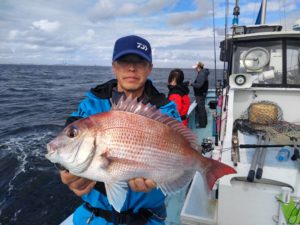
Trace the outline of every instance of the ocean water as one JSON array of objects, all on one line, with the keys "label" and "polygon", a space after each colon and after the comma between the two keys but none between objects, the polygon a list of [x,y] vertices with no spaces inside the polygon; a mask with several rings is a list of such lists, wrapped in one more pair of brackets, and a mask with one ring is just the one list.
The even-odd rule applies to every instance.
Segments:
[{"label": "ocean water", "polygon": [[[65,120],[71,112],[75,111],[79,102],[83,99],[86,91],[93,87],[114,77],[110,67],[88,66],[51,66],[17,65],[0,65],[0,225],[57,225],[67,217],[81,202],[80,198],[76,197],[60,180],[57,169],[44,157],[46,153],[46,144],[62,130]],[[159,91],[167,94],[167,80],[170,69],[154,69],[150,77]],[[194,80],[196,72],[192,69],[183,69],[187,80]],[[214,71],[211,71],[210,80],[210,87],[214,87]],[[218,71],[218,80],[223,75]]]}]

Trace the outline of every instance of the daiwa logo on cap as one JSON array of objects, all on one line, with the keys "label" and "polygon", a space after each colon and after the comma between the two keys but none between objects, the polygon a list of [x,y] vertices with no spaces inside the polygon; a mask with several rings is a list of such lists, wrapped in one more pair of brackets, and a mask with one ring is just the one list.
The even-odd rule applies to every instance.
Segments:
[{"label": "daiwa logo on cap", "polygon": [[119,39],[115,42],[115,43],[112,60],[114,61],[123,56],[129,54],[134,54],[138,55],[146,60],[151,63],[152,63],[152,56],[150,43],[145,39],[138,36],[132,35],[128,36],[126,36]]},{"label": "daiwa logo on cap", "polygon": [[137,41],[137,48],[139,48],[143,50],[147,51],[148,48],[146,47],[148,46],[141,43],[138,43]]}]

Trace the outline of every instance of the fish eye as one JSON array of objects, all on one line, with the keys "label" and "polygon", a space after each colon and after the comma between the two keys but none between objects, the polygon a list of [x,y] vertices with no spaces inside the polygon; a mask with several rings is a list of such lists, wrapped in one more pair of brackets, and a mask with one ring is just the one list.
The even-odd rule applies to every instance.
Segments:
[{"label": "fish eye", "polygon": [[77,136],[79,132],[79,129],[76,127],[73,126],[68,130],[67,135],[68,137],[73,138]]}]

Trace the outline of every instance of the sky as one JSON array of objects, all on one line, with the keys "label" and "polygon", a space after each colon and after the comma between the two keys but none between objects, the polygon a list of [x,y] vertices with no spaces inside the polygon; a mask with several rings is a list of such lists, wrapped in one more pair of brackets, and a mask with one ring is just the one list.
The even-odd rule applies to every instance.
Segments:
[{"label": "sky", "polygon": [[[199,60],[212,69],[216,60],[218,69],[223,67],[219,60],[219,42],[224,38],[226,20],[230,31],[235,0],[50,0],[0,0],[0,64],[53,64],[110,66],[114,42],[121,37],[134,34],[144,37],[150,42],[152,47],[154,68],[190,68]],[[292,29],[292,25],[300,18],[300,0],[274,0],[268,2],[267,24],[283,24],[283,29],[288,30]],[[239,25],[254,24],[260,7],[260,0],[239,0],[240,8]],[[225,17],[227,11],[229,17]]]}]

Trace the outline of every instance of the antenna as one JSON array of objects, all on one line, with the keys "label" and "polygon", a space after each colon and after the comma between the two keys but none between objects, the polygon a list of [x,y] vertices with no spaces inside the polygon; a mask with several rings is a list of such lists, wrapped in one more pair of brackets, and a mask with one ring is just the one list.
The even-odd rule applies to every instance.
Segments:
[{"label": "antenna", "polygon": [[261,24],[265,24],[266,22],[266,16],[267,2],[268,1],[264,0],[262,2],[262,7],[261,20]]}]

